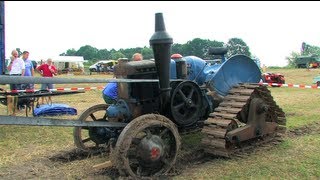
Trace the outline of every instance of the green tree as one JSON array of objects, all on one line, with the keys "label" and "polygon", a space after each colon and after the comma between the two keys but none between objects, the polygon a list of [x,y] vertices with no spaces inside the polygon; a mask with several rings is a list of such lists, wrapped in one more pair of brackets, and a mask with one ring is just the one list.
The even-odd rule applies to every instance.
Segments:
[{"label": "green tree", "polygon": [[296,52],[291,52],[290,56],[286,57],[286,59],[288,63],[287,67],[293,68],[296,67],[298,57],[300,56],[300,53]]},{"label": "green tree", "polygon": [[192,55],[200,57],[203,57],[207,50],[207,42],[210,40],[205,40],[198,38],[196,38],[192,40],[187,42],[183,47],[183,50],[184,56]]},{"label": "green tree", "polygon": [[191,41],[189,41],[185,44],[182,47],[182,52],[183,56],[193,55],[202,58],[204,58],[208,56],[208,49],[211,47],[221,47],[225,43],[217,41],[212,41],[208,39],[204,39],[196,38]]},{"label": "green tree", "polygon": [[171,49],[172,54],[179,54],[184,55],[183,49],[183,45],[182,44],[174,43],[172,46],[172,51]]},{"label": "green tree", "polygon": [[118,51],[114,51],[116,52],[112,52],[111,55],[111,59],[116,60],[120,58],[125,58],[126,56],[122,53]]},{"label": "green tree", "polygon": [[138,47],[136,48],[132,48],[122,49],[122,48],[117,51],[121,53],[127,58],[130,59],[134,53],[141,53],[141,49],[143,49]]},{"label": "green tree", "polygon": [[153,59],[154,57],[153,51],[150,47],[146,47],[146,46],[141,50],[141,54],[142,54],[144,59]]},{"label": "green tree", "polygon": [[249,48],[245,42],[240,38],[231,38],[230,40],[229,38],[227,45],[228,49],[227,58],[229,58],[234,55],[239,54],[247,55],[247,56],[251,57],[251,53]]},{"label": "green tree", "polygon": [[73,48],[71,49],[69,49],[65,52],[60,54],[60,56],[76,56],[77,51]]},{"label": "green tree", "polygon": [[109,51],[106,49],[102,49],[98,50],[97,54],[97,58],[101,60],[106,59],[111,59],[111,55]]},{"label": "green tree", "polygon": [[305,45],[304,49],[301,53],[301,55],[306,56],[320,56],[320,47],[312,45],[305,43]]},{"label": "green tree", "polygon": [[85,58],[83,59],[90,60],[97,59],[97,55],[98,49],[89,45],[85,45],[85,46],[80,47],[78,51],[76,53],[77,56],[82,56]]}]

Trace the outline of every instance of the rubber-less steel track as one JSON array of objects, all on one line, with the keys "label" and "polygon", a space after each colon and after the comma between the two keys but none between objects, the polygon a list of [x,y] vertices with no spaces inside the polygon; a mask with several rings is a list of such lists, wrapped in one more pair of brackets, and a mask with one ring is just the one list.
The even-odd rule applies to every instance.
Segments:
[{"label": "rubber-less steel track", "polygon": [[[205,152],[215,155],[228,157],[242,150],[257,146],[257,145],[262,144],[274,139],[285,132],[286,119],[285,114],[279,106],[277,105],[266,86],[262,86],[257,84],[241,84],[231,89],[228,94],[224,99],[204,123],[204,126],[202,130],[204,137],[201,142],[204,148]],[[243,142],[237,143],[238,144],[232,143],[226,138],[226,134],[230,131],[242,126],[246,125],[250,103],[252,98],[261,98],[269,107],[266,113],[266,122],[276,122],[278,125],[274,133],[272,133]]]}]

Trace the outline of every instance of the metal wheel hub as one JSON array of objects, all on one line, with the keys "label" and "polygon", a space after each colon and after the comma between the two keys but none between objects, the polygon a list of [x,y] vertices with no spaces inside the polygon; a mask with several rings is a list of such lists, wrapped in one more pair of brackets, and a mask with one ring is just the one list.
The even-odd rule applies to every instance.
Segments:
[{"label": "metal wheel hub", "polygon": [[175,124],[169,119],[162,115],[156,114],[145,114],[134,119],[124,128],[118,138],[114,149],[112,152],[111,161],[118,169],[120,174],[130,176],[134,179],[143,179],[143,177],[148,177],[166,174],[171,169],[175,162],[180,148],[181,143],[178,130]]},{"label": "metal wheel hub", "polygon": [[186,101],[186,103],[185,103],[187,108],[191,108],[192,102],[192,100],[188,98]]},{"label": "metal wheel hub", "polygon": [[138,146],[137,153],[138,151],[139,156],[144,164],[148,164],[153,163],[159,161],[164,151],[163,149],[164,145],[163,141],[160,137],[156,135],[153,135],[150,137],[147,136],[143,138]]},{"label": "metal wheel hub", "polygon": [[110,129],[109,128],[101,127],[91,127],[93,128],[89,128],[89,136],[92,141],[98,144],[103,144],[108,142],[111,138],[116,137],[116,133]]},{"label": "metal wheel hub", "polygon": [[202,99],[202,95],[201,91],[198,86],[198,85],[193,82],[189,81],[183,81],[173,88],[170,105],[171,113],[172,116],[174,121],[180,126],[188,126],[193,124],[197,122],[199,119],[201,115]]}]

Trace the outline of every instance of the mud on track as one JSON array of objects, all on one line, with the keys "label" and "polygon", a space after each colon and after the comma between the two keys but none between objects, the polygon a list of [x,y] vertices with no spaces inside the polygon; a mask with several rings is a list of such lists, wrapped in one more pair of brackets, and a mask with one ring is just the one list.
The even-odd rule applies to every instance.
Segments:
[{"label": "mud on track", "polygon": [[[41,178],[52,179],[66,179],[66,177],[76,179],[126,179],[120,177],[116,168],[110,168],[102,169],[98,171],[94,171],[91,167],[92,164],[88,163],[94,158],[107,158],[109,153],[102,149],[98,150],[94,153],[89,153],[72,149],[69,150],[61,151],[54,154],[49,154],[45,157],[36,157],[22,164],[5,167],[0,169],[0,179],[37,179]],[[222,158],[213,155],[205,154],[203,150],[198,146],[191,146],[183,143],[181,152],[173,169],[165,176],[154,178],[157,179],[169,179],[182,173],[189,168],[195,167],[200,164],[204,164],[207,162],[211,162]],[[265,144],[260,145],[251,149],[248,149],[242,152],[237,153],[233,158],[244,158],[254,153],[271,150],[275,146],[282,142],[283,139],[288,138],[295,138],[306,135],[320,134],[320,122],[316,122],[305,126],[289,130],[286,133],[283,138],[277,138]],[[69,166],[73,163],[80,164],[77,166]],[[77,173],[83,171],[81,174]]]}]

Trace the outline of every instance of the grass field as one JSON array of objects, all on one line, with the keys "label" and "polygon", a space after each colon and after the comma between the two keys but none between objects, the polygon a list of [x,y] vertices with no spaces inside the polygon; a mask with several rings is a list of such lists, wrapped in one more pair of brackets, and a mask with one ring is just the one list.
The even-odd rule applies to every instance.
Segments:
[{"label": "grass field", "polygon": [[[285,87],[277,88],[270,87],[271,92],[278,105],[283,109],[286,114],[287,120],[287,134],[284,138],[283,142],[271,148],[261,148],[254,152],[243,158],[234,158],[230,159],[215,157],[210,157],[200,162],[191,162],[184,165],[172,178],[177,179],[296,179],[320,179],[320,155],[319,151],[320,143],[320,89],[312,89],[290,88]],[[72,134],[73,128],[65,127],[12,126],[1,126],[0,128],[0,179],[107,179],[111,179],[114,172],[98,172],[93,170],[92,166],[98,163],[104,162],[108,159],[108,155],[103,153],[95,156],[85,156],[73,157],[74,147]],[[101,90],[93,90],[82,94],[54,97],[54,102],[61,103],[65,103],[76,108],[79,114],[88,108],[96,104],[103,103],[101,96]],[[287,83],[311,85],[313,77],[320,74],[320,69],[313,69],[309,71],[305,69],[269,69],[270,72],[278,72],[284,74]],[[65,87],[92,87],[104,85],[105,84],[83,84],[65,85]],[[110,76],[102,75],[92,75],[90,76],[69,76],[70,78],[87,77],[101,78],[103,77],[110,78]],[[0,105],[2,116],[6,107]],[[66,117],[72,119],[77,119],[78,116]],[[63,87],[57,84],[56,87]]]}]

